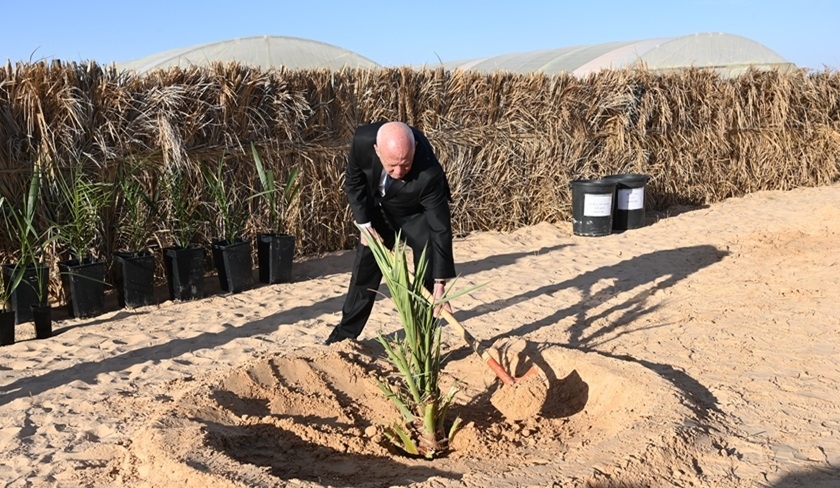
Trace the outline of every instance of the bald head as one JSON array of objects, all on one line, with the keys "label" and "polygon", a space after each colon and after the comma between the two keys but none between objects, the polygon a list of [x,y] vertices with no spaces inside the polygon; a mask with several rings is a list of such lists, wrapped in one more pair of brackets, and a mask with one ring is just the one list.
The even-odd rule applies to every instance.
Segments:
[{"label": "bald head", "polygon": [[412,130],[407,124],[400,122],[389,122],[382,125],[377,132],[376,143],[374,147],[376,153],[382,163],[384,169],[392,178],[401,179],[410,171],[414,155],[416,144]]}]

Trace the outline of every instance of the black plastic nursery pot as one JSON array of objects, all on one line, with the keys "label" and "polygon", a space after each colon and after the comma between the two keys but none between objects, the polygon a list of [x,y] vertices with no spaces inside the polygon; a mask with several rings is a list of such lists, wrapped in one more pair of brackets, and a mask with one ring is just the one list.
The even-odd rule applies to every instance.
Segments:
[{"label": "black plastic nursery pot", "polygon": [[[31,305],[36,304],[44,304],[39,301],[39,297],[47,297],[48,289],[48,277],[49,271],[46,265],[41,264],[35,265],[28,265],[20,282],[9,298],[9,306],[15,313],[15,323],[19,324],[32,321],[32,316]],[[5,284],[11,283],[16,264],[3,264],[2,269],[3,276]],[[41,289],[39,294],[38,290],[39,286]]]},{"label": "black plastic nursery pot", "polygon": [[15,342],[15,312],[11,310],[0,309],[0,346],[10,345]]},{"label": "black plastic nursery pot", "polygon": [[577,180],[569,182],[572,191],[573,233],[580,236],[603,236],[611,233],[613,222],[613,205],[616,182],[602,179],[595,179],[591,180]]},{"label": "black plastic nursery pot", "polygon": [[237,293],[253,287],[253,267],[251,242],[244,240],[238,239],[232,242],[225,240],[215,241],[211,246],[214,264],[217,271],[221,289],[231,293]]},{"label": "black plastic nursery pot", "polygon": [[206,262],[205,249],[196,243],[185,247],[169,247],[163,249],[164,264],[169,292],[170,300],[192,300],[204,298],[204,271]]},{"label": "black plastic nursery pot", "polygon": [[93,317],[102,313],[104,309],[105,273],[105,261],[86,258],[81,261],[74,259],[59,262],[58,265],[64,290],[67,297],[68,312],[72,317],[79,318]]},{"label": "black plastic nursery pot", "polygon": [[134,252],[114,252],[114,264],[113,273],[118,295],[118,302],[120,307],[134,308],[153,304],[155,303],[154,288],[155,256],[147,251],[138,251]]},{"label": "black plastic nursery pot", "polygon": [[291,280],[292,264],[295,251],[295,236],[287,234],[258,234],[257,240],[259,268],[259,282],[271,284],[290,282]]},{"label": "black plastic nursery pot", "polygon": [[31,311],[35,327],[35,333],[36,339],[44,339],[52,337],[52,307],[49,305],[31,305]]},{"label": "black plastic nursery pot", "polygon": [[616,193],[613,210],[613,230],[627,230],[639,228],[645,226],[645,186],[650,176],[642,174],[619,174],[607,176],[604,180],[616,182]]}]

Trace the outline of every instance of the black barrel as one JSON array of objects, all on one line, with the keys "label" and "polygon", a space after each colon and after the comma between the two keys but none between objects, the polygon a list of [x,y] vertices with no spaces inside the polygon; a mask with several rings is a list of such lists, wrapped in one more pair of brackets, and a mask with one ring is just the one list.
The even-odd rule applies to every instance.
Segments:
[{"label": "black barrel", "polygon": [[569,183],[572,192],[573,234],[583,236],[601,236],[610,234],[612,228],[613,212],[613,204],[615,197],[616,182],[603,179],[595,179],[591,180],[574,180]]},{"label": "black barrel", "polygon": [[607,176],[603,179],[616,183],[616,196],[614,205],[612,229],[621,231],[638,228],[645,225],[645,186],[650,176],[642,174],[619,174]]}]

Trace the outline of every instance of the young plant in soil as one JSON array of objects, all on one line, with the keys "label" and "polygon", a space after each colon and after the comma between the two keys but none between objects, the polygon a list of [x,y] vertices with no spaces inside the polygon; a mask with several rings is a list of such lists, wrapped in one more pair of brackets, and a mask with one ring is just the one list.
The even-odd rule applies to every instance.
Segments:
[{"label": "young plant in soil", "polygon": [[118,239],[117,248],[133,253],[139,253],[148,249],[153,235],[153,224],[158,217],[158,207],[160,199],[160,187],[152,194],[147,194],[140,173],[141,167],[139,163],[132,167],[122,167],[114,186],[117,192],[116,199],[119,211],[117,234]]},{"label": "young plant in soil", "polygon": [[[11,298],[21,281],[24,275],[25,267],[18,264],[15,264],[8,278],[5,278],[5,273],[0,273],[0,312],[5,312],[7,304]],[[6,199],[0,195],[0,215],[3,219],[10,234],[18,216],[11,214],[14,210],[11,203],[7,203]]]},{"label": "young plant in soil", "polygon": [[101,210],[109,203],[110,185],[89,179],[80,167],[70,169],[69,175],[56,175],[51,181],[53,204],[55,237],[61,247],[80,263],[88,262],[95,257],[97,240],[103,235]]},{"label": "young plant in soil", "polygon": [[[52,241],[49,229],[45,231],[38,231],[36,224],[36,209],[39,196],[41,177],[41,170],[36,167],[30,180],[28,191],[18,206],[0,196],[0,212],[6,231],[18,249],[18,257],[17,262],[9,266],[13,267],[13,271],[8,277],[7,282],[3,284],[3,306],[18,287],[23,285],[32,287],[37,299],[37,304],[46,304],[49,276],[42,261],[46,255],[46,248]],[[28,269],[33,271],[30,278],[26,279]]]},{"label": "young plant in soil", "polygon": [[202,208],[198,198],[193,194],[189,192],[186,169],[174,165],[165,170],[163,174],[165,193],[163,200],[166,204],[163,210],[168,223],[168,228],[160,229],[162,232],[169,233],[171,237],[172,245],[179,248],[185,248],[196,243],[197,236],[203,224]]},{"label": "young plant in soil", "polygon": [[255,145],[251,143],[252,154],[262,190],[250,198],[262,198],[268,207],[269,215],[268,233],[279,234],[284,232],[286,211],[301,189],[298,179],[299,170],[295,167],[290,171],[285,185],[279,186],[276,181],[274,171],[265,167],[258,153]]},{"label": "young plant in soil", "polygon": [[216,216],[212,223],[215,229],[217,237],[229,244],[236,242],[241,239],[248,216],[247,208],[240,200],[241,191],[235,184],[235,179],[230,173],[233,166],[226,165],[222,157],[216,166],[215,171],[205,165],[200,166],[209,193],[212,198],[213,206],[210,210],[211,215]]},{"label": "young plant in soil", "polygon": [[439,456],[447,451],[449,444],[459,430],[461,418],[457,418],[447,426],[447,414],[457,390],[454,386],[446,395],[442,394],[439,385],[441,366],[441,328],[439,320],[435,316],[435,309],[455,296],[444,296],[437,303],[424,299],[423,278],[425,271],[425,250],[413,277],[409,267],[405,245],[398,240],[392,253],[380,241],[372,237],[366,229],[361,229],[373,252],[399,314],[405,333],[403,339],[386,337],[379,333],[378,340],[384,347],[388,359],[399,372],[399,380],[395,386],[378,380],[378,386],[400,411],[403,421],[386,428],[385,435],[393,444],[409,454],[422,456],[429,459]]}]

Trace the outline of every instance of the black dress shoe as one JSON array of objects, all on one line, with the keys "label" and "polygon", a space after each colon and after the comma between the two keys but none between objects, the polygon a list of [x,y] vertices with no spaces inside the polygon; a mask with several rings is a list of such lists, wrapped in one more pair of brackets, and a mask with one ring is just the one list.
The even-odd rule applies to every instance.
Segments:
[{"label": "black dress shoe", "polygon": [[350,339],[349,337],[343,337],[338,335],[333,332],[329,336],[324,343],[324,345],[328,345]]}]

